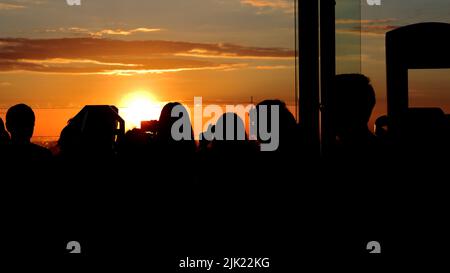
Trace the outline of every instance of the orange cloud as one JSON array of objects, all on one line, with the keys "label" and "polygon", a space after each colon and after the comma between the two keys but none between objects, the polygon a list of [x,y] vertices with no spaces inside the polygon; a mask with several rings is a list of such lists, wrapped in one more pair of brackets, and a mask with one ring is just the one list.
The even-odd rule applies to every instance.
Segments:
[{"label": "orange cloud", "polygon": [[21,9],[25,8],[25,6],[13,4],[4,3],[0,3],[0,10],[14,10]]},{"label": "orange cloud", "polygon": [[45,32],[50,33],[60,33],[81,36],[87,36],[99,38],[109,35],[112,36],[116,35],[117,36],[127,36],[138,33],[142,33],[159,32],[164,29],[158,28],[154,28],[142,27],[128,30],[120,29],[109,29],[95,30],[91,30],[84,28],[74,27],[69,28],[65,28],[51,29],[45,30]]},{"label": "orange cloud", "polygon": [[254,67],[259,70],[272,70],[285,69],[292,68],[292,67],[284,65],[262,65]]},{"label": "orange cloud", "polygon": [[258,8],[282,9],[283,10],[290,13],[294,11],[294,5],[293,1],[283,0],[241,0],[241,4],[246,5],[252,6]]},{"label": "orange cloud", "polygon": [[[215,69],[228,70],[246,67],[246,63],[227,62],[226,59],[290,58],[294,56],[294,52],[287,49],[277,48],[250,47],[231,44],[216,44],[153,40],[143,41],[129,41],[93,38],[62,38],[60,39],[0,39],[0,72],[19,71],[26,71],[48,73],[90,73],[124,75],[173,72],[192,70],[208,70]],[[191,57],[185,57],[191,54],[205,57],[201,59]]]},{"label": "orange cloud", "polygon": [[149,74],[158,74],[174,72],[190,71],[207,70],[214,70],[231,71],[240,68],[247,67],[247,64],[211,64],[211,66],[193,67],[168,68],[164,69],[119,69],[108,71],[103,72],[98,74],[110,75],[129,76],[134,75]]},{"label": "orange cloud", "polygon": [[356,24],[383,24],[390,23],[398,20],[396,19],[390,18],[388,19],[366,19],[362,20],[356,19],[337,19],[336,22],[337,25]]},{"label": "orange cloud", "polygon": [[391,30],[398,28],[398,26],[389,25],[385,25],[383,26],[362,26],[361,28],[357,27],[348,29],[338,29],[335,31],[339,34],[358,35],[373,36],[377,36],[384,37],[385,33]]},{"label": "orange cloud", "polygon": [[107,29],[96,32],[90,32],[88,33],[92,36],[98,36],[100,37],[106,35],[122,35],[127,36],[132,34],[142,32],[140,33],[158,32],[162,30],[163,29],[155,28],[147,28],[141,27],[143,28],[138,28],[130,30],[125,30],[117,29],[115,30],[111,29]]},{"label": "orange cloud", "polygon": [[25,71],[47,73],[89,74],[124,75],[155,73],[176,72],[192,70],[197,70],[224,69],[233,66],[233,64],[218,64],[193,60],[156,59],[141,60],[138,64],[120,63],[111,63],[91,60],[77,59],[57,59],[43,60],[22,59],[12,61],[0,60],[0,72],[13,71]]},{"label": "orange cloud", "polygon": [[398,26],[391,24],[399,20],[392,18],[388,18],[386,19],[362,19],[364,20],[356,19],[337,19],[336,22],[337,28],[336,32],[339,34],[355,35],[376,36],[384,36],[387,31],[392,30],[398,27]]},{"label": "orange cloud", "polygon": [[[231,44],[218,44],[218,48],[214,49],[209,49],[195,48],[186,52],[181,53],[177,53],[174,55],[179,56],[202,58],[236,59],[278,59],[293,58],[293,52],[285,49],[277,48],[265,48],[267,49],[259,48],[244,47],[240,46]],[[266,50],[265,55],[263,50]],[[256,54],[254,53],[259,52]]]}]

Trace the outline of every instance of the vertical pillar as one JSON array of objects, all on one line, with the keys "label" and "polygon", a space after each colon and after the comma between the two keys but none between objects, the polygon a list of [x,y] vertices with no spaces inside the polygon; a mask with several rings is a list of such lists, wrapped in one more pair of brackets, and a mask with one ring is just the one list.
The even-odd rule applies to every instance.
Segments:
[{"label": "vertical pillar", "polygon": [[333,117],[330,112],[333,107],[334,80],[336,72],[336,53],[335,20],[335,0],[320,0],[320,55],[321,87],[320,85],[321,95],[321,130],[322,150],[322,154],[326,156],[335,143],[335,132],[333,126]]},{"label": "vertical pillar", "polygon": [[299,58],[299,118],[304,130],[306,144],[308,148],[306,152],[308,157],[318,157],[320,153],[319,118],[319,5],[318,0],[298,0],[298,15]]}]

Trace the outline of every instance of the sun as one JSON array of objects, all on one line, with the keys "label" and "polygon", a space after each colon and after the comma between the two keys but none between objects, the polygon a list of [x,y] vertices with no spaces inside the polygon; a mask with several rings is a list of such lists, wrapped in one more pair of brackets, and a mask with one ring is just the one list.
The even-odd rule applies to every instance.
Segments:
[{"label": "sun", "polygon": [[137,91],[130,93],[126,94],[122,100],[121,107],[121,117],[125,120],[126,124],[126,129],[129,130],[135,128],[140,128],[141,124],[141,121],[158,120],[162,108],[162,104],[154,98],[152,94],[146,91]]}]

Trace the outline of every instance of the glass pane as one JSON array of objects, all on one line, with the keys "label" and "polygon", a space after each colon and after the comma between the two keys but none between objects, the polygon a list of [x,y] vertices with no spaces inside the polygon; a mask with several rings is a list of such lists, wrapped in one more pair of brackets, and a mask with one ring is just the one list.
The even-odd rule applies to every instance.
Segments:
[{"label": "glass pane", "polygon": [[360,0],[338,0],[336,3],[336,74],[357,73],[361,73],[361,62],[362,58],[361,53],[361,38],[360,34],[361,18]]}]

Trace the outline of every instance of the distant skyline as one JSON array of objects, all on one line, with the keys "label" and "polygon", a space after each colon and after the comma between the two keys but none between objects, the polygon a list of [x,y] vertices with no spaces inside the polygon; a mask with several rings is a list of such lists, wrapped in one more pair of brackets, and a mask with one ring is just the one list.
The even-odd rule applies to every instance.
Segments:
[{"label": "distant skyline", "polygon": [[[67,120],[86,104],[112,104],[122,107],[127,107],[125,98],[131,94],[145,93],[156,102],[180,101],[189,104],[195,96],[202,96],[205,103],[248,103],[253,96],[255,102],[270,98],[282,99],[292,107],[294,102],[294,1],[282,0],[166,0],[160,1],[124,0],[83,0],[81,7],[69,7],[64,0],[0,0],[0,116],[4,117],[5,109],[22,101],[36,108],[38,118],[35,136],[57,136]],[[339,0],[337,8],[338,73],[362,72],[371,78],[377,91],[378,103],[375,116],[385,112],[384,32],[399,26],[422,21],[449,21],[450,1],[413,1],[409,0],[383,1],[382,7],[369,7],[354,0]],[[442,78],[450,74],[450,72],[423,73],[427,77],[413,77],[412,87],[413,101],[419,104],[432,104],[437,101],[429,96],[423,89],[432,89],[432,93],[439,97],[443,107],[450,105],[449,93],[450,81]],[[362,44],[359,48],[359,33],[362,33]],[[362,31],[357,27],[363,25]]]}]

